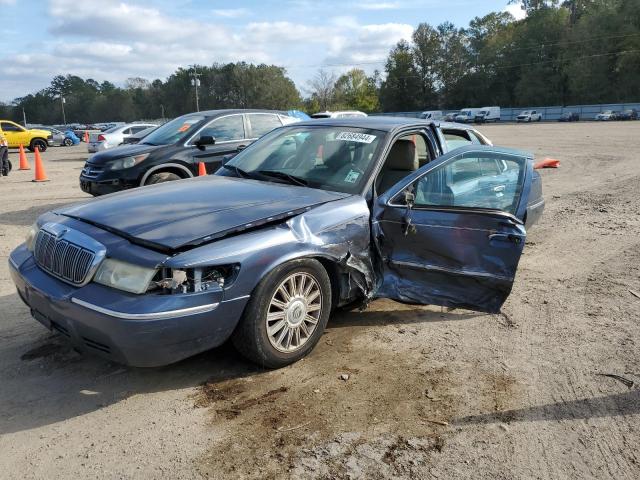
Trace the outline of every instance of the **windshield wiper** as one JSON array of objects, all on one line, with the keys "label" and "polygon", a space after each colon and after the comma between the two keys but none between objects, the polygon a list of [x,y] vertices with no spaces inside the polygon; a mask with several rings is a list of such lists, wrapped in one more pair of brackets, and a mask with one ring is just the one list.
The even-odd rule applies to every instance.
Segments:
[{"label": "windshield wiper", "polygon": [[292,175],[284,172],[278,171],[265,170],[261,170],[257,172],[265,176],[286,180],[290,183],[296,184],[300,186],[308,186],[309,182],[303,178]]},{"label": "windshield wiper", "polygon": [[249,173],[234,165],[227,164],[223,164],[222,167],[230,170],[235,172],[239,177],[244,178],[249,178],[247,179],[255,178]]}]

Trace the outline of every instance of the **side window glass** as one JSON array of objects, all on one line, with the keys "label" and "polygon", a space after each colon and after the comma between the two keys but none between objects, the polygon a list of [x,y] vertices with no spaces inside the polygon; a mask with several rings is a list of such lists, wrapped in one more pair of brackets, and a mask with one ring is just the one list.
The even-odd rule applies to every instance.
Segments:
[{"label": "side window glass", "polygon": [[526,171],[526,158],[492,152],[467,152],[421,177],[414,183],[415,207],[452,207],[493,209],[515,214],[520,199],[524,176]]},{"label": "side window glass", "polygon": [[130,128],[128,128],[123,131],[123,135],[130,135],[132,133],[132,129]]},{"label": "side window glass", "polygon": [[256,138],[262,136],[276,128],[277,128],[283,125],[277,115],[267,114],[248,114],[250,125],[251,123],[252,136]]},{"label": "side window glass", "polygon": [[22,131],[21,129],[11,123],[5,122],[6,123],[2,123],[2,130],[6,132],[18,132]]},{"label": "side window glass", "polygon": [[223,117],[215,120],[207,126],[200,132],[199,136],[211,136],[215,138],[216,142],[240,140],[245,138],[243,120],[242,115],[230,115],[232,116]]},{"label": "side window glass", "polygon": [[443,132],[449,151],[453,150],[457,148],[471,144],[472,140],[467,132],[463,130],[444,130]]}]

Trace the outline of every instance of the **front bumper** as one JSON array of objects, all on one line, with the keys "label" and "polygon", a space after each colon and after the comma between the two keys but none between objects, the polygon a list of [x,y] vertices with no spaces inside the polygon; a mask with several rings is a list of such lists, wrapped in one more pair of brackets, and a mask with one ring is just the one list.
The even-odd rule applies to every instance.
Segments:
[{"label": "front bumper", "polygon": [[30,309],[33,317],[50,330],[55,330],[68,339],[80,351],[96,354],[115,362],[138,367],[152,367],[170,364],[220,345],[229,338],[243,311],[249,296],[225,300],[223,290],[210,291],[199,294],[173,295],[133,295],[93,283],[77,288],[60,281],[39,269],[30,253],[23,244],[12,252],[9,258],[10,272],[21,298]]},{"label": "front bumper", "polygon": [[131,180],[124,178],[107,179],[103,180],[95,178],[87,178],[81,175],[79,181],[81,190],[92,195],[97,196],[112,193],[139,186],[138,180]]}]

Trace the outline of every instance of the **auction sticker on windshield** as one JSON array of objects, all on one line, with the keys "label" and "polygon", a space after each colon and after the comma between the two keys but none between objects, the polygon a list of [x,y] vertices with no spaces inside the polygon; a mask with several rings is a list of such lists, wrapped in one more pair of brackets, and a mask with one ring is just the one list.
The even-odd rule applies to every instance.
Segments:
[{"label": "auction sticker on windshield", "polygon": [[336,136],[336,140],[348,141],[369,144],[373,142],[376,138],[376,136],[372,135],[354,132],[341,132]]}]

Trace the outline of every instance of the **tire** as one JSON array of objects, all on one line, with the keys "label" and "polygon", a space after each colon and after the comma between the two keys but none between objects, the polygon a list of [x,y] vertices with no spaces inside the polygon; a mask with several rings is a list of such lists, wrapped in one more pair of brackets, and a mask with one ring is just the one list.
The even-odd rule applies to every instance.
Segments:
[{"label": "tire", "polygon": [[29,146],[29,150],[34,153],[37,146],[40,152],[45,152],[48,146],[47,142],[45,140],[38,138],[32,140]]},{"label": "tire", "polygon": [[69,138],[65,138],[63,142],[63,145],[67,147],[69,147],[73,145],[73,141]]},{"label": "tire", "polygon": [[144,185],[150,185],[167,182],[171,181],[180,180],[182,177],[174,173],[168,172],[160,172],[152,174],[146,181]]},{"label": "tire", "polygon": [[[250,361],[267,368],[280,368],[298,361],[309,353],[316,345],[323,333],[330,315],[332,303],[330,279],[325,269],[316,259],[299,259],[280,265],[264,277],[254,289],[239,324],[231,337],[232,342],[237,350]],[[287,303],[282,293],[283,287],[286,294],[295,291]],[[303,293],[307,288],[311,289],[307,295]],[[267,314],[271,314],[272,320],[267,320]],[[292,278],[295,289],[289,284]],[[306,310],[310,306],[314,310]],[[272,330],[268,332],[268,325]]]}]

